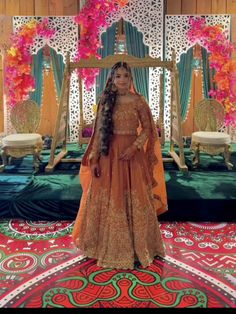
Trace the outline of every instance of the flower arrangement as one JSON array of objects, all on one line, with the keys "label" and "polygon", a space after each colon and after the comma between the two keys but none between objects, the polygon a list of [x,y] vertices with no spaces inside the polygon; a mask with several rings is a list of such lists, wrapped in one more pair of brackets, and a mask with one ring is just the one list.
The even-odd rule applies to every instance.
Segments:
[{"label": "flower arrangement", "polygon": [[7,52],[5,59],[5,82],[7,99],[7,104],[12,107],[18,102],[29,98],[29,93],[34,90],[35,84],[34,78],[31,74],[32,57],[30,53],[30,48],[33,44],[36,36],[40,36],[44,38],[51,38],[54,34],[56,32],[48,27],[48,19],[45,18],[42,22],[38,22],[33,20],[22,26],[16,33],[12,34],[11,39],[11,45]]},{"label": "flower arrangement", "polygon": [[219,25],[212,26],[206,25],[206,19],[201,17],[197,18],[192,17],[189,19],[190,29],[188,32],[188,38],[193,43],[199,43],[210,52],[209,62],[211,68],[216,70],[216,73],[214,77],[214,81],[217,86],[217,90],[210,90],[209,94],[223,104],[226,112],[225,125],[231,125],[236,127],[236,61],[231,60],[231,55],[234,50],[234,46],[227,38],[227,32],[223,30],[223,26]]},{"label": "flower arrangement", "polygon": [[[76,56],[75,57],[75,61],[79,61],[81,59],[87,59],[94,56],[98,59],[102,57],[97,53],[98,48],[102,47],[99,36],[99,32],[101,28],[107,26],[106,20],[106,16],[117,10],[119,6],[124,7],[128,2],[128,0],[88,0],[78,15],[74,19],[76,23],[80,25],[80,39],[78,43]],[[99,69],[86,68],[88,69],[79,69],[78,73],[83,80],[87,89],[89,89],[93,86],[96,77],[99,73]]]}]

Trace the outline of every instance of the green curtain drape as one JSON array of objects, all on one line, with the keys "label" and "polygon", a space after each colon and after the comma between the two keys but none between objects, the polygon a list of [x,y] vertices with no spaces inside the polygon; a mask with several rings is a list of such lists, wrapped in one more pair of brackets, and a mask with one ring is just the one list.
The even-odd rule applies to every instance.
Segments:
[{"label": "green curtain drape", "polygon": [[[107,31],[102,34],[101,39],[102,44],[103,48],[98,49],[98,53],[100,54],[102,58],[104,58],[109,55],[113,55],[114,54],[115,46],[116,30],[117,26],[117,22],[114,22],[107,30]],[[98,99],[102,92],[105,86],[105,85],[109,71],[109,69],[101,69],[99,74],[96,79],[96,101],[98,101]]]},{"label": "green curtain drape", "polygon": [[34,101],[39,105],[37,106],[41,106],[42,97],[43,79],[43,49],[41,48],[37,53],[36,55],[33,55],[32,70],[32,75],[35,79],[35,91],[30,93],[30,99]]},{"label": "green curtain drape", "polygon": [[187,53],[182,54],[180,58],[180,62],[177,65],[179,73],[180,96],[181,112],[181,118],[183,121],[186,117],[189,102],[191,86],[192,86],[192,73],[193,67],[192,63],[193,57],[193,47],[191,47],[187,52]]},{"label": "green curtain drape", "polygon": [[202,66],[203,72],[203,84],[204,94],[204,98],[213,98],[209,95],[209,91],[212,89],[216,89],[216,85],[213,81],[213,76],[215,75],[215,71],[214,69],[210,69],[209,60],[209,55],[210,55],[204,47],[201,47],[202,61],[203,68]]},{"label": "green curtain drape", "polygon": [[63,56],[59,54],[52,48],[50,48],[50,53],[52,65],[54,77],[55,82],[56,86],[57,94],[59,100],[61,93],[61,89],[63,77],[64,71],[65,66],[63,60]]},{"label": "green curtain drape", "polygon": [[[133,26],[130,22],[124,21],[125,30],[128,54],[137,57],[141,58],[146,56],[149,55],[149,47],[143,44],[143,34],[137,30],[137,28]],[[149,68],[134,68],[133,70],[134,82],[138,92],[142,94],[146,99],[148,102],[149,98]]]}]

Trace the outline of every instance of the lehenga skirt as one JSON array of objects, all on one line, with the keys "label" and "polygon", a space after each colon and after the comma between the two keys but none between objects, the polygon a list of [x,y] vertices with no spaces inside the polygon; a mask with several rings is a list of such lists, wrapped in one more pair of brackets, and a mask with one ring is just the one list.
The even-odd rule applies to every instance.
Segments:
[{"label": "lehenga skirt", "polygon": [[136,137],[132,135],[113,135],[112,141],[110,145],[109,155],[100,157],[101,176],[98,178],[91,176],[89,167],[82,167],[80,173],[81,182],[83,189],[83,193],[78,214],[76,218],[72,235],[77,247],[88,257],[97,259],[97,265],[103,267],[122,269],[133,269],[135,260],[138,260],[144,268],[152,263],[155,256],[165,256],[165,251],[157,217],[152,190],[152,181],[148,169],[148,165],[145,154],[143,150],[138,151],[133,158],[128,161],[120,159],[120,154],[133,143]]}]

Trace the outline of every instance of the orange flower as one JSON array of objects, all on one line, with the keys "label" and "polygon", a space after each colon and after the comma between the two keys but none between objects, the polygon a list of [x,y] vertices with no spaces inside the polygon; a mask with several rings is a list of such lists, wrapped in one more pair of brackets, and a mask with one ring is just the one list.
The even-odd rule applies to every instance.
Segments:
[{"label": "orange flower", "polygon": [[226,79],[224,80],[219,81],[218,80],[217,85],[220,90],[228,90],[229,88],[229,83],[228,79]]},{"label": "orange flower", "polygon": [[128,0],[116,0],[117,3],[122,7],[123,7],[130,1]]}]

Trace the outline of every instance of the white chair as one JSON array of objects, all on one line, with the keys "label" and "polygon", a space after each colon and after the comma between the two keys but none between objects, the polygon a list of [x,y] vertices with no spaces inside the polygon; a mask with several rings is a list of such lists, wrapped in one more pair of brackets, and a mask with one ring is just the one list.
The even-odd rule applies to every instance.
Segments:
[{"label": "white chair", "polygon": [[195,106],[194,111],[194,115],[195,123],[199,130],[199,131],[192,133],[191,140],[191,148],[194,153],[193,162],[193,166],[196,167],[200,164],[200,152],[204,152],[212,156],[222,154],[224,158],[228,170],[232,169],[233,165],[230,161],[230,156],[231,140],[230,135],[224,132],[218,131],[223,127],[225,115],[225,111],[223,105],[219,102],[213,99],[204,99]]},{"label": "white chair", "polygon": [[28,155],[33,155],[33,162],[36,171],[39,166],[39,161],[41,161],[40,154],[43,145],[42,136],[36,132],[40,121],[40,109],[34,101],[30,100],[26,100],[16,104],[13,108],[11,112],[10,117],[11,122],[17,133],[6,136],[2,138],[2,142],[1,153],[3,163],[0,167],[0,170],[3,171],[5,166],[9,164],[9,157],[21,158]]}]

